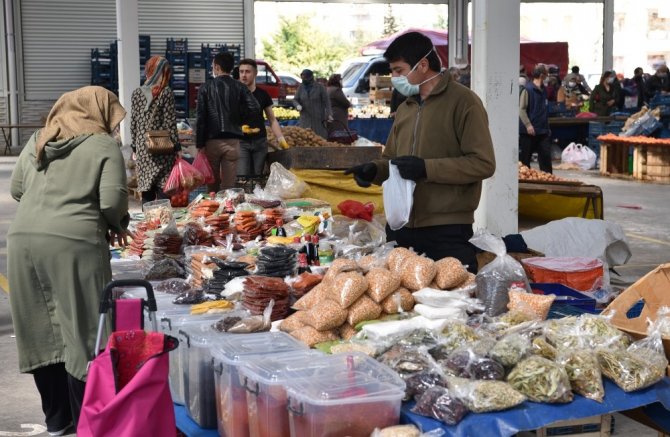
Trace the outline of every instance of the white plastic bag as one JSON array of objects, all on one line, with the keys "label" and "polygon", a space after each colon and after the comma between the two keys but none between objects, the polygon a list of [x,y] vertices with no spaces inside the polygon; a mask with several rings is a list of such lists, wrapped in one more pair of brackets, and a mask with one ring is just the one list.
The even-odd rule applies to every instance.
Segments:
[{"label": "white plastic bag", "polygon": [[398,230],[408,223],[413,204],[413,194],[416,184],[414,181],[405,179],[401,177],[397,166],[389,162],[389,178],[382,184],[384,207],[387,222],[392,230]]},{"label": "white plastic bag", "polygon": [[566,163],[575,164],[583,170],[589,170],[595,168],[597,157],[595,153],[587,146],[572,142],[564,149],[561,155],[561,162]]},{"label": "white plastic bag", "polygon": [[300,198],[307,188],[307,184],[277,162],[273,162],[270,167],[270,174],[265,187],[265,191],[285,199]]}]

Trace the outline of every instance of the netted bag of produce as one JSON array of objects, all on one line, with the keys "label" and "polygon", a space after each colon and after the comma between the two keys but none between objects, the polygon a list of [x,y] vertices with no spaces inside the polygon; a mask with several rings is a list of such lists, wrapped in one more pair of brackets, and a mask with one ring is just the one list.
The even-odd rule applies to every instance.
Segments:
[{"label": "netted bag of produce", "polygon": [[280,330],[289,333],[305,326],[303,319],[306,313],[305,311],[297,311],[282,321],[279,327]]},{"label": "netted bag of produce", "polygon": [[339,273],[345,272],[358,271],[358,264],[353,260],[345,258],[336,258],[333,262],[329,267],[323,279],[323,282],[332,282]]},{"label": "netted bag of produce", "polygon": [[508,383],[501,381],[484,381],[472,380],[454,377],[448,377],[448,387],[452,393],[466,405],[470,411],[477,413],[482,413],[507,410],[523,403],[527,399],[524,395],[516,390]]},{"label": "netted bag of produce", "polygon": [[369,270],[369,271],[365,276],[368,282],[368,286],[367,293],[369,297],[377,303],[381,302],[392,293],[399,288],[401,280],[399,276],[386,269],[376,267]]},{"label": "netted bag of produce", "polygon": [[331,299],[335,300],[342,308],[347,308],[356,302],[365,293],[369,286],[368,281],[364,276],[357,272],[346,272],[339,274],[335,277],[330,285]]},{"label": "netted bag of produce", "polygon": [[507,368],[511,368],[521,361],[530,352],[530,341],[527,336],[517,333],[512,333],[501,338],[489,352],[489,356]]},{"label": "netted bag of produce", "polygon": [[494,316],[505,313],[509,300],[508,291],[514,284],[529,291],[528,281],[523,268],[520,263],[506,253],[505,244],[501,238],[485,233],[479,233],[469,241],[480,249],[496,254],[496,258],[491,262],[483,267],[477,274],[476,279],[477,286],[476,295],[484,303],[487,315]]},{"label": "netted bag of produce", "polygon": [[320,302],[326,299],[331,294],[330,287],[329,283],[322,282],[314,287],[314,288],[298,300],[293,304],[292,308],[298,310],[308,310]]},{"label": "netted bag of produce", "polygon": [[444,290],[454,288],[465,282],[468,278],[468,272],[461,262],[457,259],[452,257],[447,257],[439,260],[435,263],[436,270],[435,281],[439,288]]},{"label": "netted bag of produce", "polygon": [[401,287],[384,299],[380,304],[384,313],[387,314],[398,314],[396,313],[411,311],[415,304],[414,296],[404,287]]},{"label": "netted bag of produce", "polygon": [[556,362],[564,367],[568,375],[572,390],[576,393],[598,402],[602,402],[605,395],[601,371],[595,351],[583,348],[574,350],[561,351],[556,358]]},{"label": "netted bag of produce", "polygon": [[626,350],[607,348],[602,348],[597,351],[598,359],[603,374],[612,380],[625,391],[629,392],[649,387],[662,379],[665,375],[668,364],[664,351],[661,333],[661,326],[658,322],[650,326],[647,337],[633,343]]},{"label": "netted bag of produce", "polygon": [[437,271],[435,263],[432,259],[422,256],[413,256],[405,259],[404,264],[401,268],[402,276],[402,285],[408,289],[416,291],[429,286],[435,277]]},{"label": "netted bag of produce", "polygon": [[573,396],[569,378],[563,366],[554,362],[539,356],[534,355],[525,359],[517,364],[507,377],[507,382],[515,389],[527,396],[529,400],[536,402],[555,403],[567,403],[573,401]]},{"label": "netted bag of produce", "polygon": [[314,328],[310,326],[305,326],[292,332],[289,334],[309,347],[312,347],[319,343],[338,340],[339,338],[336,330],[323,331],[319,331]]},{"label": "netted bag of produce", "polygon": [[428,389],[418,399],[415,406],[411,412],[439,420],[449,425],[455,425],[459,423],[468,412],[467,407],[446,388],[437,386]]},{"label": "netted bag of produce", "polygon": [[463,378],[482,380],[504,380],[505,376],[505,369],[501,364],[494,360],[481,355],[477,353],[470,347],[463,347],[449,354],[446,360],[440,360],[439,363],[447,374]]},{"label": "netted bag of produce", "polygon": [[336,302],[326,299],[312,307],[303,317],[303,322],[308,325],[320,331],[327,331],[338,328],[346,321],[348,312],[344,309]]},{"label": "netted bag of produce", "polygon": [[390,251],[387,259],[387,263],[390,271],[391,271],[401,276],[403,268],[406,261],[409,257],[415,256],[414,252],[406,248],[400,247],[396,247]]},{"label": "netted bag of produce", "polygon": [[526,290],[515,287],[509,291],[509,302],[507,306],[509,310],[523,313],[529,315],[532,319],[543,320],[547,318],[550,309],[556,297],[555,295],[545,295],[529,293]]},{"label": "netted bag of produce", "polygon": [[382,311],[381,307],[366,295],[363,295],[354,303],[349,307],[348,312],[347,320],[350,325],[355,326],[362,321],[378,319]]}]

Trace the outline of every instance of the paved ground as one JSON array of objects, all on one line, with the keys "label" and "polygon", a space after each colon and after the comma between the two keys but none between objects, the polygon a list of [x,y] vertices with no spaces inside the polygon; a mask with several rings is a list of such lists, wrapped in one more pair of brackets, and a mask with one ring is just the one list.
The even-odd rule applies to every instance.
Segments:
[{"label": "paved ground", "polygon": [[[670,220],[670,187],[666,186],[603,178],[594,173],[574,173],[558,172],[562,175],[579,179],[603,187],[605,202],[605,218],[620,224],[626,232],[633,256],[628,265],[617,268],[624,276],[619,281],[632,282],[661,263],[670,262],[670,235],[668,231]],[[18,374],[15,341],[12,331],[6,280],[6,236],[8,227],[16,211],[16,204],[9,195],[9,180],[16,157],[0,157],[0,290],[0,414],[0,436],[46,436],[39,398],[30,376]],[[643,437],[657,436],[656,432],[617,414],[615,435]],[[641,209],[626,208],[621,205],[636,206]]]}]

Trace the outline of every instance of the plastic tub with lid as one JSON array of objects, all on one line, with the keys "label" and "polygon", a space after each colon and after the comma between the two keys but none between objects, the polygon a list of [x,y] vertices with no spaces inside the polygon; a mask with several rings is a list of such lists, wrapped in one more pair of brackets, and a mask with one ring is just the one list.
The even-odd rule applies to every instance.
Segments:
[{"label": "plastic tub with lid", "polygon": [[[377,367],[370,366],[366,360],[349,353],[335,355],[332,366],[308,370],[304,377],[293,378],[287,385],[290,432],[291,437],[314,437],[337,436],[367,437],[377,428],[383,428],[398,424],[402,399],[404,395],[405,384],[396,373],[395,377],[388,374],[393,370],[381,364]],[[343,368],[342,363],[343,359],[348,364]]]},{"label": "plastic tub with lid", "polygon": [[238,369],[241,383],[246,390],[249,425],[249,437],[256,437],[288,436],[290,432],[287,405],[287,394],[284,385],[298,372],[313,363],[315,359],[323,358],[325,354],[316,350],[305,350],[269,355],[256,355],[247,360],[245,364]]},{"label": "plastic tub with lid", "polygon": [[265,332],[250,334],[231,334],[225,337],[212,348],[213,363],[215,375],[216,406],[218,417],[218,426],[219,434],[229,437],[249,437],[249,424],[246,392],[239,375],[239,368],[255,355],[267,355],[293,351],[303,351],[307,349],[306,345],[287,334],[283,332]]}]

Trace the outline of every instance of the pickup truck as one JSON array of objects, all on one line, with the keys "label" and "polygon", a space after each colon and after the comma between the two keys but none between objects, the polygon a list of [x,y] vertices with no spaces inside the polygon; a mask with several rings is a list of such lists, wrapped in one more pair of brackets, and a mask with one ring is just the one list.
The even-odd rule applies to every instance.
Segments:
[{"label": "pickup truck", "polygon": [[258,67],[256,82],[257,87],[266,91],[272,99],[274,104],[278,106],[292,106],[291,102],[287,98],[288,94],[287,89],[287,84],[285,84],[268,63],[262,60],[256,60]]}]

